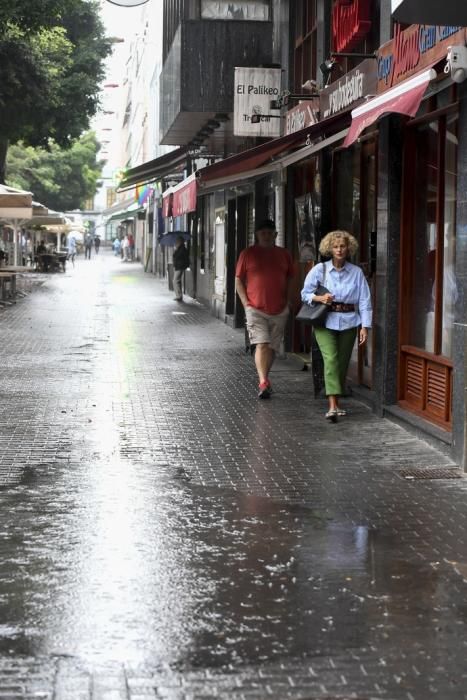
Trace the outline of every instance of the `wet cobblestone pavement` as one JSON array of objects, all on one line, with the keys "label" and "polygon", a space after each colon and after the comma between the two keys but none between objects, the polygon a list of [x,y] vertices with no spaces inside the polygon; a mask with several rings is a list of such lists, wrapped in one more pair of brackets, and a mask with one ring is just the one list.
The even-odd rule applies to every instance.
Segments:
[{"label": "wet cobblestone pavement", "polygon": [[324,402],[312,399],[312,374],[301,372],[293,360],[281,361],[274,370],[274,396],[270,402],[257,402],[254,366],[244,351],[242,334],[216,321],[195,301],[176,306],[164,283],[105,254],[54,277],[16,305],[0,311],[2,347],[0,398],[0,699],[72,700],[227,699],[452,699],[467,698],[467,482],[463,478],[406,481],[401,470],[415,467],[455,469],[447,458],[388,421],[378,419],[357,402],[348,400],[349,416],[335,427],[323,421]]}]

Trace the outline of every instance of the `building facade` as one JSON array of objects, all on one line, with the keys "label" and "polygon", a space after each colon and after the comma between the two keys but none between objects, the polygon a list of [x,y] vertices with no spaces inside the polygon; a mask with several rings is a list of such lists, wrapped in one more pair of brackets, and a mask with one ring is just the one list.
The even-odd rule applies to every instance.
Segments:
[{"label": "building facade", "polygon": [[[243,312],[234,288],[235,263],[241,250],[253,242],[255,221],[269,215],[277,221],[279,244],[288,247],[298,265],[297,294],[308,269],[320,259],[316,251],[321,237],[330,230],[343,227],[360,241],[356,262],[363,267],[373,295],[374,325],[367,348],[355,350],[348,375],[352,391],[379,412],[405,424],[449,451],[459,464],[466,465],[465,342],[466,245],[465,228],[466,87],[449,65],[450,46],[466,47],[466,31],[458,26],[399,25],[393,22],[388,0],[300,0],[296,2],[169,2],[164,3],[164,43],[160,101],[160,141],[186,148],[186,158],[172,183],[162,184],[166,226],[191,233],[191,266],[186,278],[187,292],[209,306],[219,319],[236,327],[244,324]],[[268,85],[268,71],[280,70],[279,101],[271,99],[260,110],[260,99],[243,111],[244,121],[270,126],[275,119],[281,125],[275,137],[266,137],[260,129],[247,134],[237,128],[235,69],[263,69],[262,85]],[[287,335],[287,350],[311,350],[313,338],[292,320]]]}]

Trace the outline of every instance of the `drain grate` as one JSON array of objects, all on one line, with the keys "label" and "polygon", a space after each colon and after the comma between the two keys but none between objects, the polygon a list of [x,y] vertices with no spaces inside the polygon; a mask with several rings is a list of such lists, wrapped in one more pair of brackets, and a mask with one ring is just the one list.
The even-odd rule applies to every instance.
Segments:
[{"label": "drain grate", "polygon": [[462,478],[463,472],[459,469],[448,467],[437,468],[431,467],[413,467],[407,468],[399,469],[397,473],[402,478],[408,480],[428,480],[457,479]]}]

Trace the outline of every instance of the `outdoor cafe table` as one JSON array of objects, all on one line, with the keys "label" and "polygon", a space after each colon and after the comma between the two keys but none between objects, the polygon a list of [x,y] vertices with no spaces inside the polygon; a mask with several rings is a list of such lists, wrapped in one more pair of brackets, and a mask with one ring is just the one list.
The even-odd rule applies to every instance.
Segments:
[{"label": "outdoor cafe table", "polygon": [[39,269],[45,272],[52,271],[61,267],[65,272],[66,261],[68,256],[67,252],[53,252],[51,253],[40,253],[36,254],[36,257],[38,264]]},{"label": "outdoor cafe table", "polygon": [[15,298],[16,296],[16,272],[7,272],[0,269],[0,292],[2,301],[6,301],[7,295],[6,284],[9,283],[10,287],[10,297]]}]

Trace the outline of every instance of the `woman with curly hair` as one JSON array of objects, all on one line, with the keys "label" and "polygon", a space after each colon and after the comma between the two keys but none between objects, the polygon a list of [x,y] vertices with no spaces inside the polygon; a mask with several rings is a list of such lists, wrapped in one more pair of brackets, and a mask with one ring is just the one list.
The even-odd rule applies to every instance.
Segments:
[{"label": "woman with curly hair", "polygon": [[[346,416],[346,411],[339,406],[339,398],[344,393],[345,379],[358,330],[359,345],[363,345],[367,342],[368,330],[371,326],[372,316],[371,297],[369,288],[361,268],[349,262],[348,258],[356,253],[358,246],[356,239],[346,231],[337,230],[329,233],[322,239],[319,249],[322,256],[332,258],[328,261],[314,266],[307,275],[301,295],[303,302],[309,303],[316,301],[331,306],[326,318],[325,327],[314,329],[316,339],[324,361],[325,388],[329,403],[329,407],[325,417],[332,422],[337,422],[338,416]],[[320,283],[330,291],[321,296],[314,293]]]}]

